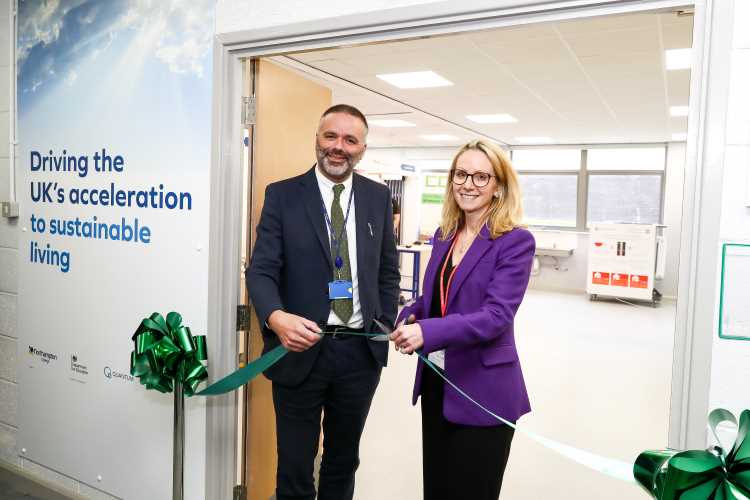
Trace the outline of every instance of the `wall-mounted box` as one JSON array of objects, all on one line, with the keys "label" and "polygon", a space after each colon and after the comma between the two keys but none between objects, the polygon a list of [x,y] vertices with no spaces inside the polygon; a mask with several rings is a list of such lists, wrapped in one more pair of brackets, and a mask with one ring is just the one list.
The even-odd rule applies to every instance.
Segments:
[{"label": "wall-mounted box", "polygon": [[9,218],[15,218],[19,216],[19,210],[18,203],[14,202],[0,202],[0,212],[2,217]]}]

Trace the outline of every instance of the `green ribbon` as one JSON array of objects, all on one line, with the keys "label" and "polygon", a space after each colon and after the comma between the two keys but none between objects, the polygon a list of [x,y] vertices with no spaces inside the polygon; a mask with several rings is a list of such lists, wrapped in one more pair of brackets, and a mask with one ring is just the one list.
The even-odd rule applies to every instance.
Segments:
[{"label": "green ribbon", "polygon": [[[169,313],[166,324],[160,314],[154,313],[151,317],[144,320],[133,338],[136,342],[136,349],[131,357],[131,373],[139,378],[146,387],[169,393],[172,389],[172,381],[175,375],[186,371],[179,368],[183,362],[187,366],[196,366],[190,360],[206,361],[205,337],[189,337],[189,329],[180,326],[181,318],[178,313]],[[617,479],[629,482],[634,482],[629,463],[607,458],[554,441],[519,427],[495,414],[475,400],[452,382],[432,363],[422,351],[418,350],[414,353],[432,370],[466,399],[499,421],[523,433],[548,448],[575,462]],[[252,362],[219,380],[199,392],[194,392],[197,385],[207,378],[205,368],[201,364],[200,376],[185,384],[187,395],[210,396],[228,393],[249,382],[284,357],[289,351],[280,344]],[[348,331],[335,332],[323,331],[321,335],[337,336],[342,335],[366,337],[375,340],[389,341],[388,335],[381,332],[376,333]],[[185,354],[176,347],[188,343],[188,338],[200,345],[200,355],[194,358],[192,354]],[[182,340],[178,342],[171,340],[175,337]],[[185,332],[187,336],[173,333]],[[168,368],[177,366],[177,370]]]},{"label": "green ribbon", "polygon": [[[131,374],[139,380],[148,389],[154,389],[164,393],[172,392],[174,379],[178,379],[184,384],[185,396],[210,396],[224,394],[235,390],[252,380],[283,358],[289,351],[280,345],[245,366],[235,371],[196,393],[197,386],[208,377],[207,370],[201,362],[207,360],[206,336],[192,336],[189,328],[182,325],[182,316],[175,312],[170,312],[165,320],[159,313],[154,312],[150,317],[143,320],[133,336],[135,348],[131,355]],[[380,333],[346,332],[333,332],[323,331],[321,335],[335,335],[342,334],[369,337],[380,337],[387,340],[387,336]]]},{"label": "green ribbon", "polygon": [[750,500],[750,440],[748,436],[750,429],[750,410],[744,410],[740,415],[739,425],[733,413],[723,409],[715,409],[709,415],[709,425],[718,443],[722,444],[717,432],[717,427],[723,422],[729,422],[737,428],[737,437],[728,454],[723,446],[716,446],[707,450],[692,450],[680,452],[676,450],[649,450],[640,454],[636,460],[633,470],[636,479],[656,500]]},{"label": "green ribbon", "polygon": [[136,346],[131,354],[130,373],[135,377],[148,389],[154,389],[166,394],[173,390],[174,381],[179,380],[183,385],[186,396],[193,395],[197,386],[208,377],[207,371],[201,362],[207,360],[206,336],[192,336],[190,328],[182,325],[182,316],[175,312],[170,312],[165,320],[161,314],[154,312],[150,317],[143,319],[132,338]]},{"label": "green ribbon", "polygon": [[196,394],[200,396],[205,396],[218,395],[230,392],[249,382],[278,361],[288,353],[287,349],[283,345],[279,345],[252,362],[221,379]]},{"label": "green ribbon", "polygon": [[[279,345],[244,367],[239,369],[194,395],[207,396],[223,394],[234,390],[247,383],[262,373],[281,359],[289,352],[283,345]],[[380,337],[387,341],[387,336],[381,333],[354,332],[350,331],[342,332],[333,332],[323,331],[320,335],[329,335],[333,336],[341,334],[374,338]]]}]

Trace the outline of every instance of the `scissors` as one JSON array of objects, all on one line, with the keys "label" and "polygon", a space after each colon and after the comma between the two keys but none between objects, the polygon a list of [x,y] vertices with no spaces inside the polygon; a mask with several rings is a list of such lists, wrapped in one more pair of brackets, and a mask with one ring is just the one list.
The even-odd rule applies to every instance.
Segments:
[{"label": "scissors", "polygon": [[386,342],[390,340],[389,336],[393,331],[393,329],[389,327],[382,322],[377,319],[372,319],[376,325],[383,333],[382,335],[378,335],[370,338],[374,341],[386,341]]}]

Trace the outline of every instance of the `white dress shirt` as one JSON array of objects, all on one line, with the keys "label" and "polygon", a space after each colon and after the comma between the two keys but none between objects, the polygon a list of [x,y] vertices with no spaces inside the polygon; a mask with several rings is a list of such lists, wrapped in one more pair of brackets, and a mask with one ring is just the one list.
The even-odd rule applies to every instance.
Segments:
[{"label": "white dress shirt", "polygon": [[[357,256],[355,202],[353,198],[346,225],[347,239],[352,280],[353,300],[353,314],[346,324],[331,310],[328,319],[328,324],[348,326],[352,328],[362,328],[364,325],[358,291]],[[316,165],[315,172],[320,192],[330,219],[331,215],[331,208],[334,198],[333,186],[336,184],[321,174],[318,166]],[[353,173],[342,183],[344,187],[339,200],[345,218],[346,217],[349,198],[352,188]],[[326,222],[326,231],[330,237],[330,229]]]}]

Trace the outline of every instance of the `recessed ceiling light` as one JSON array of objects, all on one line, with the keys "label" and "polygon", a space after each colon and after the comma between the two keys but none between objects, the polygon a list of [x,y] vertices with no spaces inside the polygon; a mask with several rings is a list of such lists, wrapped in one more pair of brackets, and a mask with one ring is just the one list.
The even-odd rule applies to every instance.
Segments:
[{"label": "recessed ceiling light", "polygon": [[451,141],[456,140],[459,138],[453,135],[445,134],[429,134],[425,135],[420,135],[419,137],[425,140],[432,141]]},{"label": "recessed ceiling light", "polygon": [[679,117],[688,116],[689,108],[688,106],[670,106],[670,115],[675,117]]},{"label": "recessed ceiling light", "polygon": [[672,136],[672,140],[675,141],[686,141],[687,137],[687,133],[673,133]]},{"label": "recessed ceiling light", "polygon": [[424,88],[450,86],[454,84],[433,71],[421,71],[419,72],[413,72],[375,75],[379,78],[396,87],[409,89],[414,88]]},{"label": "recessed ceiling light", "polygon": [[466,118],[472,121],[479,123],[514,123],[518,120],[512,116],[508,114],[487,114],[485,115],[466,115]]},{"label": "recessed ceiling light", "polygon": [[665,64],[667,70],[672,70],[687,69],[691,68],[692,62],[692,48],[684,48],[682,49],[673,49],[665,50]]},{"label": "recessed ceiling light", "polygon": [[368,120],[368,123],[373,126],[380,127],[388,127],[392,128],[407,127],[415,127],[416,124],[402,120],[396,119],[380,119],[376,120]]},{"label": "recessed ceiling light", "polygon": [[552,138],[545,136],[523,136],[515,138],[518,143],[528,144],[532,144],[551,143],[553,142]]}]

